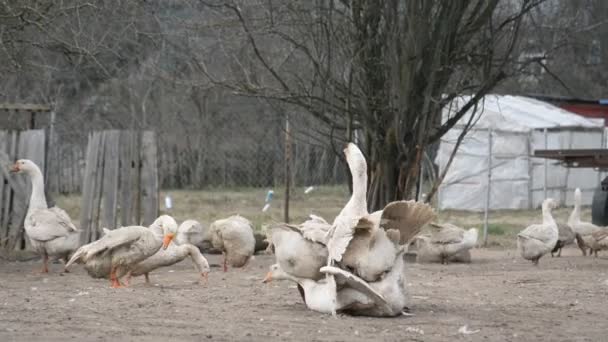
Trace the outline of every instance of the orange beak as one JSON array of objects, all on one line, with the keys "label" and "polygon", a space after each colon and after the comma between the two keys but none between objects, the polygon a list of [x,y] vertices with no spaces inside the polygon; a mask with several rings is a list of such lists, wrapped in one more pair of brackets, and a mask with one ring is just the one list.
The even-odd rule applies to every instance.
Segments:
[{"label": "orange beak", "polygon": [[164,236],[163,240],[163,244],[162,248],[166,250],[173,239],[174,237],[174,233],[168,233]]},{"label": "orange beak", "polygon": [[272,272],[268,272],[264,279],[263,278],[262,283],[267,283],[271,281],[272,281]]},{"label": "orange beak", "polygon": [[202,272],[201,274],[203,281],[202,279],[202,284],[205,285],[207,285],[208,281],[208,272]]},{"label": "orange beak", "polygon": [[15,173],[20,171],[19,165],[17,163],[13,164],[9,171]]}]

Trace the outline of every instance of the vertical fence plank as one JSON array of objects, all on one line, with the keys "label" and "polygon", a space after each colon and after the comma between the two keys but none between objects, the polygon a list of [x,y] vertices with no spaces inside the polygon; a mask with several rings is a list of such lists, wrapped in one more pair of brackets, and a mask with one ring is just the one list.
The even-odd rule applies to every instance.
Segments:
[{"label": "vertical fence plank", "polygon": [[80,226],[83,231],[81,235],[81,242],[82,244],[90,242],[91,233],[93,205],[93,199],[95,188],[95,181],[97,174],[97,166],[98,160],[100,139],[101,133],[96,132],[89,136],[89,139],[87,147],[86,160],[83,183],[82,188],[83,190],[81,202]]},{"label": "vertical fence plank", "polygon": [[142,135],[142,147],[141,152],[142,158],[141,181],[141,203],[143,211],[143,225],[150,225],[158,215],[158,186],[157,147],[154,132],[150,131],[145,131]]},{"label": "vertical fence plank", "polygon": [[96,177],[94,181],[94,190],[92,212],[92,216],[93,218],[91,228],[91,241],[97,240],[100,236],[101,229],[100,225],[102,197],[103,197],[104,167],[105,142],[107,136],[105,131],[100,133],[98,154],[97,161],[97,170]]},{"label": "vertical fence plank", "polygon": [[[12,242],[11,243],[12,233],[11,235],[12,228],[10,224],[11,213],[11,209],[12,205],[11,201],[13,193],[11,187],[6,187],[4,195],[7,200],[5,206],[3,209],[3,214],[2,225],[5,226],[6,230],[5,240],[8,246],[10,250]],[[16,142],[17,144],[16,132],[11,132],[6,135],[7,150],[8,158],[9,162],[14,161],[16,152]],[[15,182],[16,178],[12,180]]]},{"label": "vertical fence plank", "polygon": [[133,136],[137,136],[131,131],[120,131],[120,141],[119,145],[120,151],[119,160],[120,174],[120,214],[121,218],[120,222],[122,226],[130,225],[133,221],[133,168],[134,164],[133,155]]},{"label": "vertical fence plank", "polygon": [[116,228],[117,201],[118,189],[119,165],[119,152],[120,132],[115,130],[105,132],[105,141],[103,171],[103,182],[102,186],[103,194],[103,202],[101,218],[101,227],[112,229]]}]

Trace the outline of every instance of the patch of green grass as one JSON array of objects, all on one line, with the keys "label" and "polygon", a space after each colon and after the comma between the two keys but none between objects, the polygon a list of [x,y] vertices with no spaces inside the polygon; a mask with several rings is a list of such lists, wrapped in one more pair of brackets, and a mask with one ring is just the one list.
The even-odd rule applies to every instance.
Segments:
[{"label": "patch of green grass", "polygon": [[[170,214],[179,222],[188,219],[195,219],[206,225],[218,219],[237,214],[244,216],[252,222],[257,230],[261,229],[263,225],[271,223],[284,221],[284,204],[285,192],[284,188],[274,188],[274,197],[268,210],[262,213],[268,188],[211,188],[203,190],[161,190],[159,195],[160,205],[160,214]],[[290,222],[301,223],[311,214],[316,214],[331,222],[348,200],[350,196],[347,186],[319,186],[309,193],[305,194],[306,187],[295,187],[291,189],[289,208],[289,214]],[[75,223],[79,222],[81,202],[81,195],[60,195],[55,198],[57,205],[67,211]],[[169,211],[164,208],[164,199],[166,195],[172,196],[173,208]]]},{"label": "patch of green grass", "polygon": [[488,234],[491,235],[501,236],[506,234],[506,230],[505,229],[502,225],[494,224],[488,224]]},{"label": "patch of green grass", "polygon": [[[240,214],[252,221],[257,230],[270,223],[284,221],[284,188],[273,188],[275,194],[269,210],[262,213],[265,202],[266,193],[270,188],[214,188],[199,190],[177,190],[165,189],[160,192],[160,212],[174,216],[178,222],[188,219],[195,219],[207,225],[215,220],[235,214]],[[291,191],[289,209],[290,223],[301,223],[311,214],[316,214],[331,222],[348,200],[350,196],[347,186],[319,186],[307,194],[303,193],[307,187],[294,187]],[[531,224],[543,222],[540,210],[498,210],[489,212],[488,246],[500,248],[515,248],[517,233]],[[479,242],[483,241],[483,226],[484,214],[480,212],[441,210],[435,222],[448,222],[466,229],[476,227],[479,231]],[[81,195],[61,195],[54,198],[57,205],[67,211],[78,226],[80,218]],[[553,215],[558,222],[566,222],[572,208],[561,208],[554,210]],[[167,194],[173,198],[173,208],[168,213],[164,208],[164,198]],[[591,221],[591,212],[589,208],[583,208],[582,216],[584,220]]]}]

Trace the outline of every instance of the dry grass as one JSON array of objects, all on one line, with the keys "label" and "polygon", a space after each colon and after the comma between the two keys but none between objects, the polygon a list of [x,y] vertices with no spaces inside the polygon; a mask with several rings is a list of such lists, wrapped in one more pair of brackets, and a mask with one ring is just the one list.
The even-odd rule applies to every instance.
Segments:
[{"label": "dry grass", "polygon": [[[283,221],[283,207],[284,189],[274,189],[275,195],[270,208],[267,212],[262,212],[267,189],[253,188],[235,189],[183,190],[166,190],[161,192],[161,213],[168,213],[164,209],[164,195],[170,195],[173,199],[173,208],[169,213],[180,222],[186,219],[196,219],[203,223],[208,224],[217,219],[222,218],[235,214],[243,215],[252,221],[258,230],[266,223]],[[290,206],[290,222],[302,222],[310,214],[320,215],[330,221],[336,216],[349,197],[348,188],[339,186],[316,187],[310,194],[304,194],[305,188],[298,187],[292,190]],[[518,232],[527,226],[541,221],[541,215],[540,210],[528,210],[512,211],[502,210],[489,213],[489,228],[488,247],[511,248],[515,246],[515,237]],[[470,227],[483,228],[483,213],[456,211],[441,211],[437,222],[449,222],[464,227]],[[57,205],[66,210],[76,222],[79,216],[80,206],[80,196],[75,195],[57,197]],[[556,219],[566,223],[571,208],[560,208],[554,212]],[[590,220],[590,209],[584,209],[582,215],[584,220]]]}]

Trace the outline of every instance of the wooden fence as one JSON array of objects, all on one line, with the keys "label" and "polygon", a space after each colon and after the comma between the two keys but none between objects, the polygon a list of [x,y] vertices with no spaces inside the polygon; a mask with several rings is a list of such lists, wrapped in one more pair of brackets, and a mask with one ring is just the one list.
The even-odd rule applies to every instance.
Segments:
[{"label": "wooden fence", "polygon": [[137,224],[150,225],[158,214],[158,190],[157,147],[155,133],[150,131],[141,132],[110,130],[90,134],[87,148],[80,219],[80,226],[83,231],[81,238],[83,244],[100,238],[102,228],[115,229],[116,227]]},{"label": "wooden fence", "polygon": [[0,131],[0,248],[10,251],[24,249],[29,247],[29,240],[25,238],[23,226],[31,191],[31,184],[26,175],[19,175],[9,174],[10,165],[17,159],[29,159],[35,162],[44,173],[45,169],[45,130],[30,130],[28,131]]}]

